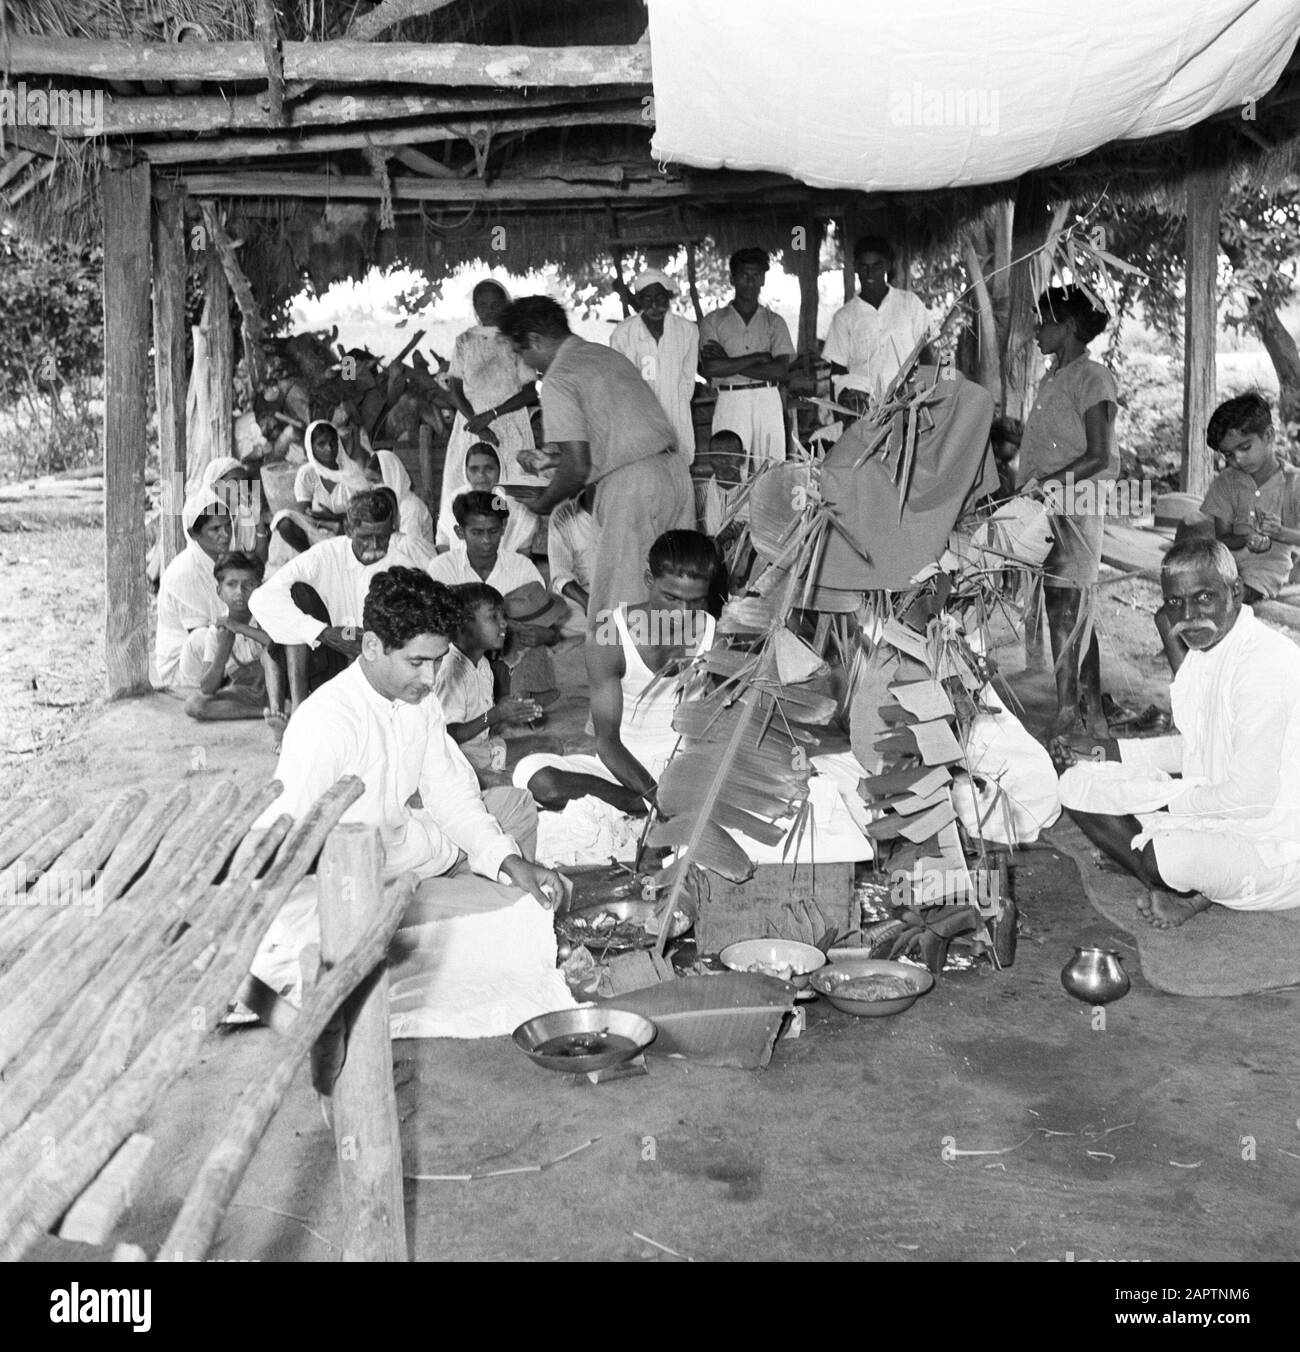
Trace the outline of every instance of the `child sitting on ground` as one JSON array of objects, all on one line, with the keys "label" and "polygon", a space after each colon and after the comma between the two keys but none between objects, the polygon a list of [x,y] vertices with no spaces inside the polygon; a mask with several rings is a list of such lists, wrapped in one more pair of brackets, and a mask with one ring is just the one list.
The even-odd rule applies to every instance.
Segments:
[{"label": "child sitting on ground", "polygon": [[499,651],[507,639],[504,601],[498,590],[483,583],[464,583],[451,589],[462,606],[461,624],[435,676],[435,690],[447,722],[448,733],[457,742],[475,770],[481,787],[507,784],[510,778],[504,774],[508,751],[503,737],[490,735],[492,729],[505,725],[523,725],[541,718],[543,706],[529,695],[507,696],[499,701],[494,698],[494,678],[487,654]]},{"label": "child sitting on ground", "polygon": [[253,620],[248,599],[262,581],[265,567],[256,555],[242,552],[227,552],[216,561],[213,571],[219,598],[227,612],[211,624],[204,648],[204,668],[197,693],[186,702],[186,714],[199,721],[226,721],[264,717],[272,730],[276,750],[283,730],[285,674],[270,655],[270,636]]},{"label": "child sitting on ground", "polygon": [[496,450],[484,441],[470,446],[466,454],[466,474],[471,490],[492,494],[503,502],[509,513],[500,547],[504,551],[531,554],[538,518],[520,503],[504,494],[497,494],[495,490],[500,481],[500,459]]}]

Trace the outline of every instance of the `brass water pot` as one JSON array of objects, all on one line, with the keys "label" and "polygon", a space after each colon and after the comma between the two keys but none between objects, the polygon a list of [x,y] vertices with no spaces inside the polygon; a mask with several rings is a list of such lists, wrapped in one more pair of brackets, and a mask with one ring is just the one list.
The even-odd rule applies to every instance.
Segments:
[{"label": "brass water pot", "polygon": [[1062,985],[1069,994],[1089,1005],[1103,1005],[1122,998],[1130,989],[1130,978],[1121,965],[1121,957],[1117,952],[1094,947],[1079,947],[1062,970],[1061,977]]}]

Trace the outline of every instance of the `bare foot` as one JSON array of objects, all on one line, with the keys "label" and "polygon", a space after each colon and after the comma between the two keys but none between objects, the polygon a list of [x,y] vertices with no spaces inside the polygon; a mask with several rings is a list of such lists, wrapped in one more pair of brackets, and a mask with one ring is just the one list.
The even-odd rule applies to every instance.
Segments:
[{"label": "bare foot", "polygon": [[288,719],[286,714],[282,711],[273,711],[266,708],[263,715],[265,721],[272,734],[272,750],[274,754],[279,754],[281,750],[282,738]]},{"label": "bare foot", "polygon": [[1139,909],[1155,929],[1171,929],[1180,926],[1195,915],[1209,908],[1211,904],[1207,899],[1197,894],[1185,896],[1159,889],[1150,889],[1148,895],[1148,908],[1143,908],[1139,903]]}]

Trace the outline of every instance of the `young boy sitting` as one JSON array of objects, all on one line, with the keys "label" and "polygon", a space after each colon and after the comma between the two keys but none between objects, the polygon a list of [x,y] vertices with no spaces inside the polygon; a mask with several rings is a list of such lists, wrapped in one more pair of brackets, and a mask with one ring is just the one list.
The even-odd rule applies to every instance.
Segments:
[{"label": "young boy sitting", "polygon": [[494,678],[487,654],[499,651],[506,639],[505,607],[501,593],[483,583],[465,583],[451,589],[462,608],[459,626],[435,677],[434,690],[442,706],[448,730],[474,768],[481,787],[509,783],[504,774],[508,751],[503,737],[490,735],[494,727],[531,723],[542,716],[543,706],[528,695],[509,696],[497,701],[494,696]]},{"label": "young boy sitting", "polygon": [[1230,463],[1212,480],[1201,507],[1201,522],[1189,521],[1181,534],[1210,532],[1205,517],[1213,522],[1213,534],[1232,551],[1244,589],[1244,600],[1248,605],[1275,597],[1290,577],[1300,542],[1300,470],[1279,458],[1269,403],[1257,393],[1247,393],[1224,402],[1211,414],[1206,435],[1208,443]]},{"label": "young boy sitting", "polygon": [[217,560],[213,569],[218,596],[227,612],[210,627],[204,650],[204,668],[197,693],[186,702],[186,714],[199,721],[224,721],[264,717],[272,729],[276,750],[283,730],[285,674],[270,654],[270,636],[253,620],[248,599],[263,579],[264,567],[257,555],[230,551]]},{"label": "young boy sitting", "polygon": [[466,474],[471,491],[484,492],[500,499],[508,510],[509,516],[500,546],[503,551],[529,555],[532,551],[532,544],[539,519],[515,500],[494,492],[500,481],[500,459],[496,450],[486,442],[479,442],[469,447],[466,456]]}]

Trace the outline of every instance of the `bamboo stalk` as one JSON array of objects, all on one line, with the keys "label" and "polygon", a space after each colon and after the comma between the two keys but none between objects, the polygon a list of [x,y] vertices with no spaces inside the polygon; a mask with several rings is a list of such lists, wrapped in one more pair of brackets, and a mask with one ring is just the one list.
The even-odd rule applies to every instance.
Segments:
[{"label": "bamboo stalk", "polygon": [[225,1136],[209,1152],[158,1255],[157,1261],[192,1261],[206,1256],[229,1204],[236,1193],[256,1149],[311,1048],[338,1009],[383,958],[414,890],[415,878],[408,873],[385,891],[382,906],[365,934],[346,957],[310,993],[288,1034],[271,1045],[275,1056],[242,1095]]},{"label": "bamboo stalk", "polygon": [[20,1178],[0,1179],[0,1261],[19,1258],[93,1178],[118,1146],[135,1130],[159,1098],[193,1060],[204,1036],[249,966],[266,931],[287,896],[316,857],[329,831],[365,787],[359,779],[347,776],[330,789],[290,831],[266,880],[250,892],[251,902],[236,929],[195,988],[178,1000],[168,1019],[107,1093],[67,1132],[53,1158],[43,1159]]},{"label": "bamboo stalk", "polygon": [[188,789],[180,786],[170,797],[156,804],[150,803],[131,826],[109,857],[101,873],[100,883],[106,906],[120,897],[135,877],[149,861],[167,830],[188,804],[190,796]]},{"label": "bamboo stalk", "polygon": [[0,868],[6,867],[15,861],[32,841],[47,833],[68,815],[70,809],[67,803],[59,798],[48,798],[31,805],[27,810],[17,817],[0,838]]},{"label": "bamboo stalk", "polygon": [[239,791],[231,780],[220,780],[213,784],[202,798],[189,804],[172,822],[159,841],[145,870],[136,877],[122,897],[123,901],[134,908],[156,904],[161,899],[174,904],[181,879],[204,849],[214,829],[219,829],[238,803]]},{"label": "bamboo stalk", "polygon": [[181,881],[180,888],[183,896],[191,886],[215,882],[229,861],[233,873],[235,868],[231,856],[241,841],[245,839],[256,821],[268,807],[280,797],[283,790],[279,781],[273,780],[262,786],[238,811],[231,814],[221,828],[214,834]]}]

